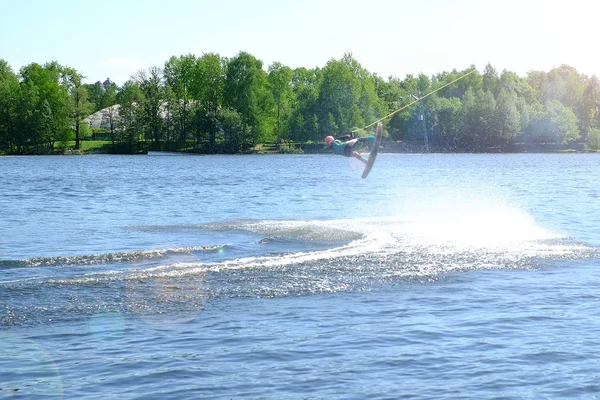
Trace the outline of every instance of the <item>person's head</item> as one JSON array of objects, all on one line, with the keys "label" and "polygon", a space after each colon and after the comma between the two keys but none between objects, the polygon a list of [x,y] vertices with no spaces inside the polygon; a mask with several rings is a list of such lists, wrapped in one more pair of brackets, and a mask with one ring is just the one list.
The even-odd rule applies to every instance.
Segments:
[{"label": "person's head", "polygon": [[327,136],[324,140],[325,144],[327,147],[331,147],[331,143],[335,140],[333,136]]}]

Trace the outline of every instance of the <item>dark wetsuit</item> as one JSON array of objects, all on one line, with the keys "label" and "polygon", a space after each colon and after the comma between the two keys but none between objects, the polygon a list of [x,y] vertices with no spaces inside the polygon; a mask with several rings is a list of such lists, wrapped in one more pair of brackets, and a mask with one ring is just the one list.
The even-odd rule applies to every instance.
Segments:
[{"label": "dark wetsuit", "polygon": [[334,140],[332,143],[331,149],[333,153],[349,157],[351,157],[357,146],[360,143],[368,147],[374,140],[373,135],[368,137],[363,137],[350,140],[346,142],[343,142],[339,140]]}]

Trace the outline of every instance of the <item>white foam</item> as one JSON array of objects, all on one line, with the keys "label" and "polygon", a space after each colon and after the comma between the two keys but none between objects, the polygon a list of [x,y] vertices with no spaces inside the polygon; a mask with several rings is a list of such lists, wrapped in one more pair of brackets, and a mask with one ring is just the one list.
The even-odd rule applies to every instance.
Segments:
[{"label": "white foam", "polygon": [[325,264],[348,263],[358,264],[365,260],[379,259],[384,264],[398,265],[398,269],[404,269],[401,273],[423,275],[462,268],[467,264],[474,268],[484,269],[518,264],[523,260],[534,257],[572,257],[589,252],[590,248],[579,244],[571,244],[557,241],[564,236],[538,226],[532,217],[524,211],[508,204],[475,202],[453,204],[442,202],[433,202],[397,215],[386,217],[320,221],[244,221],[233,225],[255,232],[306,237],[327,241],[329,232],[336,232],[340,237],[357,238],[342,246],[324,250],[241,258],[209,263],[185,262],[124,271],[110,271],[93,273],[73,280],[55,280],[54,283],[91,283],[100,281],[127,280],[150,278],[166,278],[236,270],[282,268],[296,265],[321,263]]}]

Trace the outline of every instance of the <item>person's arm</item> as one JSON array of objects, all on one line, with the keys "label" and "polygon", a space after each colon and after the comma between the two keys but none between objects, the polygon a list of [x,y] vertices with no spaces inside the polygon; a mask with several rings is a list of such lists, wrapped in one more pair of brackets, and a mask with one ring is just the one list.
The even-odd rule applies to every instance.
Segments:
[{"label": "person's arm", "polygon": [[373,136],[369,136],[367,137],[363,137],[355,139],[358,142],[356,143],[367,148],[369,152],[371,152],[375,143],[375,137]]},{"label": "person's arm", "polygon": [[356,139],[358,142],[364,144],[369,143],[369,144],[373,142],[375,139],[375,137],[373,136],[369,136],[367,137],[361,137]]}]

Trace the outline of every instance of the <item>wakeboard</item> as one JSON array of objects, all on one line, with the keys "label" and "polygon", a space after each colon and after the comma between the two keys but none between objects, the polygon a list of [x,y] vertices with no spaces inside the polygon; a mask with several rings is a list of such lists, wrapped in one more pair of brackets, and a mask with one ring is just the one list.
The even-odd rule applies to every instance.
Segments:
[{"label": "wakeboard", "polygon": [[363,179],[368,176],[375,162],[382,139],[383,129],[382,123],[381,122],[377,124],[375,140],[364,169],[362,176]]}]

